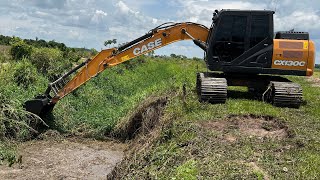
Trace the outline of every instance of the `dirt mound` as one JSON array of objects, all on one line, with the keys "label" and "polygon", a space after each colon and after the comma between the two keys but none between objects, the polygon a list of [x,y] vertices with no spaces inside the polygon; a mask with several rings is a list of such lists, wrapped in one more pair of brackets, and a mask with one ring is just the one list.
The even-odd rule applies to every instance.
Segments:
[{"label": "dirt mound", "polygon": [[120,122],[115,129],[111,134],[114,137],[118,139],[126,140],[130,140],[134,138],[139,134],[142,135],[150,133],[159,122],[159,121],[163,114],[163,111],[167,103],[167,97],[151,97],[146,100],[133,112],[128,116],[122,120]]},{"label": "dirt mound", "polygon": [[105,179],[107,176],[113,169],[123,158],[123,151],[125,148],[123,144],[117,144],[110,142],[102,142],[91,140],[85,140],[65,139],[61,141],[45,140],[47,141],[32,141],[25,143],[20,146],[18,151],[20,155],[18,161],[20,162],[13,167],[0,166],[0,179]]},{"label": "dirt mound", "polygon": [[[262,138],[267,137],[265,138],[282,139],[286,138],[293,135],[288,129],[284,122],[269,116],[262,116],[248,115],[246,116],[230,116],[224,120],[216,121],[206,121],[199,123],[199,126],[205,129],[213,129],[217,131],[221,131],[221,132],[233,130],[238,130],[241,134],[249,136],[254,136]],[[225,140],[232,142],[236,141],[236,137],[232,136],[225,132]]]}]

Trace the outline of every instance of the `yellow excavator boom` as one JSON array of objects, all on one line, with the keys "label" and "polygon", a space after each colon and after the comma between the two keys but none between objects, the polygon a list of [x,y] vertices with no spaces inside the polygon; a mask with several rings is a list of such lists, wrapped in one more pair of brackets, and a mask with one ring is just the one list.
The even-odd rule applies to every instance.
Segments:
[{"label": "yellow excavator boom", "polygon": [[[193,40],[195,44],[204,49],[208,37],[209,29],[202,25],[194,23],[177,23],[173,24],[165,24],[153,29],[145,35],[120,47],[103,50],[93,58],[86,61],[64,75],[55,81],[49,84],[48,88],[44,94],[35,98],[34,100],[28,101],[25,104],[26,110],[40,116],[52,110],[55,104],[61,99],[106,69],[117,65],[139,56],[140,56],[154,50],[178,41],[187,40]],[[78,73],[69,81],[65,80],[74,73]],[[80,68],[81,70],[77,72]]]}]

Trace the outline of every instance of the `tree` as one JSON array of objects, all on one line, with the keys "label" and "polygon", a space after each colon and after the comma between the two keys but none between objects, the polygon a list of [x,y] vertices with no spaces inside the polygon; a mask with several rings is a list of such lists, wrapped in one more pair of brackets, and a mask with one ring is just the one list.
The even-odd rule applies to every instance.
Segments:
[{"label": "tree", "polygon": [[108,40],[104,42],[104,46],[107,46],[105,47],[109,46],[109,48],[111,44],[116,44],[117,43],[117,39],[111,39],[113,40]]},{"label": "tree", "polygon": [[175,54],[170,54],[170,57],[172,58],[176,58],[179,57]]},{"label": "tree", "polygon": [[31,55],[32,51],[32,47],[26,44],[24,41],[20,40],[21,41],[18,41],[12,44],[12,46],[10,50],[10,54],[12,55],[13,59],[18,60],[20,60],[24,58],[29,58]]},{"label": "tree", "polygon": [[149,52],[148,53],[147,55],[151,57],[153,57],[155,53],[153,50]]}]

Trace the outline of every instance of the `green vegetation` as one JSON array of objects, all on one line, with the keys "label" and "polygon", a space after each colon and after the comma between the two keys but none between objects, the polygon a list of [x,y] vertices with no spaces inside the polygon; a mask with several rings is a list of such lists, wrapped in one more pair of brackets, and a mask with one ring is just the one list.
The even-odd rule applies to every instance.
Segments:
[{"label": "green vegetation", "polygon": [[34,65],[39,72],[46,76],[52,81],[54,80],[60,75],[66,71],[66,69],[71,69],[72,65],[72,62],[67,60],[63,57],[62,51],[58,49],[46,48],[35,48],[30,58],[30,62]]},{"label": "green vegetation", "polygon": [[[195,86],[191,83],[195,81],[195,77],[190,77],[186,102],[187,106],[183,108],[182,103],[181,92],[179,98],[172,98],[166,110],[162,121],[172,125],[161,134],[150,147],[145,150],[134,155],[135,161],[125,166],[124,173],[129,177],[160,178],[175,177],[179,168],[189,161],[193,161],[197,162],[197,177],[203,178],[226,179],[260,179],[263,177],[272,177],[276,179],[318,179],[320,175],[319,161],[320,155],[319,156],[320,145],[319,141],[320,135],[320,113],[319,109],[320,103],[319,98],[320,88],[311,86],[303,77],[288,77],[292,80],[302,85],[305,93],[304,97],[307,103],[299,109],[280,108],[255,100],[245,99],[243,98],[251,98],[244,88],[230,88],[229,93],[230,97],[225,105],[202,104],[198,102],[196,95],[193,90]],[[252,114],[265,117],[273,117],[286,125],[287,129],[288,137],[281,139],[275,139],[263,137],[247,136],[236,127],[232,126],[224,129],[214,126],[207,128],[210,124],[204,126],[200,126],[209,122],[214,122],[218,124],[223,124],[230,115],[246,115]],[[254,169],[250,163],[254,163],[260,170]],[[264,129],[271,129],[267,125]]]},{"label": "green vegetation", "polygon": [[[88,137],[102,138],[109,134],[117,122],[148,96],[160,94],[177,90],[182,86],[183,82],[187,81],[189,74],[195,74],[196,66],[200,63],[193,61],[164,59],[156,59],[145,57],[141,57],[106,71],[58,103],[53,114],[54,124],[49,124],[55,128],[62,132],[73,135],[82,135]],[[3,135],[2,140],[10,139],[23,140],[31,139],[36,131],[32,126],[40,121],[23,110],[23,103],[27,100],[31,99],[46,89],[47,84],[73,65],[81,62],[80,58],[76,60],[57,48],[41,48],[33,47],[29,58],[15,59],[9,54],[10,58],[6,59],[1,63],[0,76],[0,95],[6,99],[0,102],[2,107],[10,107],[11,114],[6,113],[7,109],[1,109],[3,113],[1,117],[3,124],[0,130]],[[6,131],[14,131],[14,136]]]},{"label": "green vegetation", "polygon": [[[169,100],[164,112],[158,134],[146,135],[155,137],[138,142],[133,152],[133,158],[123,165],[121,172],[127,177],[134,179],[148,178],[155,179],[262,179],[266,178],[283,179],[319,179],[320,173],[320,110],[319,87],[312,86],[310,81],[306,81],[304,77],[287,77],[303,86],[305,103],[300,109],[279,108],[252,98],[245,88],[231,87],[228,92],[230,97],[224,105],[215,105],[198,102],[195,90],[196,71],[205,71],[205,64],[197,59],[191,60],[180,57],[173,58],[169,57],[161,58],[142,57],[108,70],[107,70],[59,102],[54,109],[53,116],[54,123],[49,125],[65,134],[88,137],[103,138],[109,135],[115,126],[133,112],[138,105],[150,96],[169,96]],[[22,106],[25,101],[44,91],[49,81],[72,66],[81,62],[80,57],[87,53],[68,50],[63,51],[59,48],[38,47],[31,45],[32,49],[30,56],[15,60],[6,46],[0,48],[0,161],[15,162],[15,146],[12,142],[18,140],[27,140],[33,137],[36,130],[32,125],[41,121],[24,111]],[[280,139],[247,135],[236,125],[225,127],[223,125],[231,115],[240,116],[271,117],[284,126],[288,136]],[[275,127],[268,124],[263,124],[263,128],[270,131]],[[320,77],[319,70],[314,75]],[[183,84],[187,92],[183,93]]]},{"label": "green vegetation", "polygon": [[32,47],[24,43],[24,41],[20,41],[13,43],[10,51],[10,52],[12,56],[14,58],[12,59],[19,60],[23,58],[29,58],[31,54],[32,50]]},{"label": "green vegetation", "polygon": [[111,45],[112,44],[116,44],[117,43],[117,39],[111,39],[113,40],[108,40],[104,42],[104,46],[106,46],[106,47]]},{"label": "green vegetation", "polygon": [[4,36],[0,36],[0,42],[12,46],[0,46],[0,141],[0,163],[5,160],[13,163],[11,147],[12,143],[4,143],[9,140],[27,140],[33,138],[35,134],[37,134],[39,129],[37,129],[39,124],[44,124],[40,118],[25,111],[23,107],[24,102],[31,99],[36,95],[44,91],[50,81],[51,81],[61,74],[65,72],[66,69],[70,69],[73,64],[80,63],[82,57],[90,57],[94,51],[81,51],[71,48],[64,48],[64,52],[51,42],[52,48],[29,45],[27,40],[22,40],[16,37],[10,38],[3,38]]},{"label": "green vegetation", "polygon": [[55,108],[54,114],[56,120],[57,126],[62,126],[61,129],[67,130],[72,133],[77,134],[81,132],[85,133],[92,132],[97,138],[109,133],[119,120],[142,101],[152,94],[156,95],[176,90],[180,88],[185,80],[187,83],[189,74],[195,74],[197,62],[191,61],[183,61],[181,60],[171,61],[156,59],[145,58],[147,63],[138,59],[131,61],[132,65],[124,64],[104,72],[71,95],[62,100]]},{"label": "green vegetation", "polygon": [[56,42],[54,40],[48,41],[48,42],[42,39],[38,39],[37,36],[35,40],[31,39],[26,39],[22,40],[21,38],[13,36],[14,37],[8,36],[6,36],[0,35],[0,45],[8,46],[18,42],[22,42],[30,46],[38,48],[42,47],[55,48],[56,48],[62,51],[66,51],[68,49],[65,44]]},{"label": "green vegetation", "polygon": [[320,78],[320,69],[316,69],[313,76],[319,78]]}]

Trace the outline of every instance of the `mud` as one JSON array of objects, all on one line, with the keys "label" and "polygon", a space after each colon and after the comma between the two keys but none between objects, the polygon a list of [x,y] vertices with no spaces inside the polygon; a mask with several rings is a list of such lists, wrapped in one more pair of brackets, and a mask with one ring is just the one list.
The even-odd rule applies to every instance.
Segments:
[{"label": "mud", "polygon": [[72,139],[55,140],[42,140],[26,142],[20,145],[18,151],[19,155],[18,162],[12,167],[0,166],[0,179],[106,179],[107,176],[122,159],[124,154],[125,145],[111,142],[103,142],[86,139]]},{"label": "mud", "polygon": [[238,130],[242,135],[253,136],[262,138],[266,137],[267,138],[277,139],[280,140],[288,137],[292,135],[285,123],[281,121],[271,117],[265,116],[266,117],[260,116],[262,117],[251,115],[246,116],[231,116],[223,120],[217,121],[206,121],[199,123],[199,126],[205,129],[213,129],[217,131],[225,132],[225,139],[230,142],[236,141],[237,137],[231,135],[227,133],[227,131],[234,130]]}]

